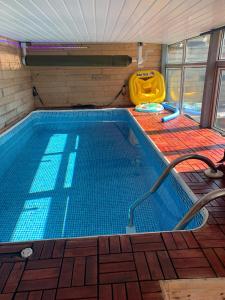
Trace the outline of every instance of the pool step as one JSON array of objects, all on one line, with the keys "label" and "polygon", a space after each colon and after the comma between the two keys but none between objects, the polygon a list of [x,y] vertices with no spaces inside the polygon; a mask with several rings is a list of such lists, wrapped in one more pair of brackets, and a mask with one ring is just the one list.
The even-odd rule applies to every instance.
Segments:
[{"label": "pool step", "polygon": [[136,233],[136,228],[133,224],[133,226],[126,226],[126,232],[127,234],[131,234]]}]

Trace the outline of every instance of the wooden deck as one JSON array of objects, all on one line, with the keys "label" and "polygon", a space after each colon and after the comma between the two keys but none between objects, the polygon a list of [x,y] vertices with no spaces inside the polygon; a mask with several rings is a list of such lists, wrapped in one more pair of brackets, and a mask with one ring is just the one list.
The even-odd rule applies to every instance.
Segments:
[{"label": "wooden deck", "polygon": [[[207,206],[210,216],[206,225],[202,229],[192,232],[160,233],[128,236],[127,235],[67,240],[57,240],[39,241],[32,243],[0,244],[0,300],[19,299],[35,300],[70,299],[133,300],[153,300],[162,299],[159,280],[166,279],[189,278],[204,278],[225,277],[225,199],[217,199]],[[196,123],[184,117],[180,117],[174,120],[164,124],[160,122],[160,116],[136,113],[131,110],[133,115],[167,158],[171,160],[180,155],[195,152],[208,156],[215,162],[222,158],[225,145],[225,139],[210,129],[199,129]],[[225,187],[225,179],[211,180],[205,177],[202,171],[205,167],[204,163],[192,160],[180,164],[177,169],[185,181],[198,197],[214,189]],[[32,247],[35,253],[27,260],[20,258],[18,252],[25,247]]]}]

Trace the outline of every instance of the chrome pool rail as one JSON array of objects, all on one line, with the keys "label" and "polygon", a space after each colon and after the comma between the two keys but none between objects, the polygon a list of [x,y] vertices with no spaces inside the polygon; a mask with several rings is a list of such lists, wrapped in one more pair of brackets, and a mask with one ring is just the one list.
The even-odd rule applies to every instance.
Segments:
[{"label": "chrome pool rail", "polygon": [[181,220],[175,227],[173,230],[181,230],[185,228],[186,226],[201,209],[210,202],[218,198],[225,196],[225,189],[217,189],[205,195],[194,204],[184,216]]},{"label": "chrome pool rail", "polygon": [[134,212],[137,207],[152,194],[157,191],[157,190],[168,175],[171,170],[172,169],[178,164],[186,160],[193,159],[201,160],[202,161],[206,163],[209,167],[208,173],[205,173],[206,176],[209,176],[213,178],[220,178],[224,175],[221,171],[217,170],[217,168],[215,164],[208,158],[204,156],[197,154],[188,154],[177,158],[169,164],[163,172],[149,191],[139,198],[129,207],[128,218],[128,224],[126,227],[126,233],[135,233],[136,231],[134,224]]}]

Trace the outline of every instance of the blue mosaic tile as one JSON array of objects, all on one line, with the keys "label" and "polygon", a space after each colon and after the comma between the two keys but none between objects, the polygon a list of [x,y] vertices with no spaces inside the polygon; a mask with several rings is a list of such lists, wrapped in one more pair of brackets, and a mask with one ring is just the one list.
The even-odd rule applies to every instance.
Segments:
[{"label": "blue mosaic tile", "polygon": [[[151,187],[166,165],[158,153],[126,110],[122,109],[97,111],[35,112],[0,138],[0,155],[1,159],[0,180],[0,242],[87,236],[110,234],[124,234],[128,219],[128,210],[130,205]],[[192,204],[192,199],[172,172],[157,192],[143,203],[135,212],[135,224],[138,232],[158,231],[171,230]],[[199,213],[188,226],[189,229],[201,225],[204,217]]]}]

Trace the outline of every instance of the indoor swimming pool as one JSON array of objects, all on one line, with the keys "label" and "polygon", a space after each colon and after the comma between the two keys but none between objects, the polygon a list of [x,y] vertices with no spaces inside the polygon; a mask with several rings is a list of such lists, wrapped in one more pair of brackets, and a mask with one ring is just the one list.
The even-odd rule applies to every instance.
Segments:
[{"label": "indoor swimming pool", "polygon": [[[7,242],[88,236],[119,234],[125,234],[128,220],[128,210],[132,203],[150,189],[167,164],[160,153],[126,109],[107,109],[103,110],[55,111],[35,111],[8,131],[1,135],[0,140],[1,157],[0,182],[0,242]],[[175,172],[171,172],[158,191],[135,210],[135,224],[137,232],[171,231],[195,200],[195,197]],[[201,212],[191,221],[186,229],[192,229],[202,225],[206,216]]]}]

